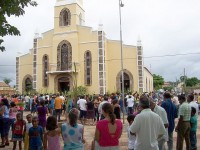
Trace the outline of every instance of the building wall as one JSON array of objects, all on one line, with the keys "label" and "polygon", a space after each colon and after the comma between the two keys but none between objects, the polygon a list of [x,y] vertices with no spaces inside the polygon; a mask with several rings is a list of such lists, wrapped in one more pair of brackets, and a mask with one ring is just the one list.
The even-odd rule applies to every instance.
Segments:
[{"label": "building wall", "polygon": [[[48,87],[44,87],[43,84],[44,80],[43,79],[43,65],[44,65],[43,61],[43,57],[46,55],[48,56],[49,64],[50,64],[55,65],[55,62],[54,64],[52,60],[53,52],[52,54],[53,48],[52,50],[53,44],[52,46],[53,40],[52,42],[53,37],[52,39],[53,30],[51,30],[42,34],[44,35],[42,37],[38,39],[38,43],[37,56],[37,65],[38,63],[37,72],[37,88],[36,86],[37,91],[45,90],[49,91],[48,90],[52,91],[52,89],[50,87],[53,87],[52,82],[51,83],[49,79],[49,89],[46,88]],[[49,65],[49,69],[50,68],[52,67]]]},{"label": "building wall", "polygon": [[147,68],[144,67],[144,92],[149,92],[153,91],[153,76],[152,75]]},{"label": "building wall", "polygon": [[[92,31],[92,28],[82,26],[79,26],[78,29],[79,48],[79,55],[78,53],[79,59],[79,73],[78,71],[79,77],[78,84],[79,86],[83,85],[87,87],[88,91],[88,92],[93,93],[98,93],[98,45],[97,36],[97,32]],[[92,57],[92,84],[88,86],[85,85],[85,80],[84,73],[85,69],[84,64],[84,57],[85,53],[88,49],[91,53]]]},{"label": "building wall", "polygon": [[33,61],[32,53],[28,53],[28,54],[21,56],[20,55],[19,64],[19,84],[20,82],[19,87],[19,92],[22,92],[22,90],[23,86],[22,88],[24,77],[28,76],[26,75],[31,75],[32,77],[32,65],[33,67],[32,59]]},{"label": "building wall", "polygon": [[[118,74],[121,70],[121,56],[120,43],[121,42],[117,41],[108,40],[106,48],[106,67],[107,79],[106,77],[107,83],[107,90],[111,92],[119,91],[121,90],[116,87],[116,78]],[[136,57],[137,55],[136,51],[136,47],[132,46],[128,46],[124,45],[123,48],[123,59],[124,57],[123,64],[123,68],[129,71],[130,71],[133,76],[133,88],[129,90],[133,91],[137,91],[138,87],[138,83],[137,81],[138,77],[137,70],[137,61]]]}]

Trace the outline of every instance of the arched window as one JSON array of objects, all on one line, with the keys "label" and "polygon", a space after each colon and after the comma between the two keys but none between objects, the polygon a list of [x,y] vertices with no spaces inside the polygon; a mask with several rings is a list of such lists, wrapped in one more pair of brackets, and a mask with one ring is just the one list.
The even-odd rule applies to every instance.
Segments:
[{"label": "arched window", "polygon": [[67,26],[71,24],[71,14],[69,10],[69,9],[66,8],[64,9],[60,12],[60,18],[59,16],[60,22],[60,24],[58,25],[63,26]]},{"label": "arched window", "polygon": [[91,52],[90,51],[86,51],[85,54],[84,58],[85,57],[84,59],[85,61],[85,85],[91,85],[92,83],[92,59]]},{"label": "arched window", "polygon": [[43,86],[46,87],[48,86],[48,76],[47,72],[49,69],[49,60],[47,55],[44,55],[43,58]]},{"label": "arched window", "polygon": [[71,44],[67,41],[63,41],[58,45],[57,54],[57,70],[60,71],[71,70],[72,68],[72,49]]}]

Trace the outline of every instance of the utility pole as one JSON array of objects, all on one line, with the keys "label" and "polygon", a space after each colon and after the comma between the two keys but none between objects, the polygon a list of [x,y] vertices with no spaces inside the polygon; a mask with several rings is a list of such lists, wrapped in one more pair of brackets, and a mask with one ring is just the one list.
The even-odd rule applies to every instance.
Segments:
[{"label": "utility pole", "polygon": [[122,26],[121,11],[121,7],[124,7],[124,3],[123,5],[122,0],[119,0],[119,12],[120,26],[120,44],[121,58],[121,75],[122,79],[121,77],[122,81],[121,79],[122,83],[122,89],[121,89],[123,104],[123,109],[122,107],[123,111],[123,125],[125,123],[125,119],[124,108],[124,75],[123,60],[123,50],[122,35]]},{"label": "utility pole", "polygon": [[186,94],[186,78],[185,71],[185,67],[184,69],[184,94]]}]

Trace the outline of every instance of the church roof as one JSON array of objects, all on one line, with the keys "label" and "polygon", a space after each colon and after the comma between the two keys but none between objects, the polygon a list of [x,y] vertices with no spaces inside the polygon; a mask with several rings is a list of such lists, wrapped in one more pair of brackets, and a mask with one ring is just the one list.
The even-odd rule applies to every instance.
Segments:
[{"label": "church roof", "polygon": [[143,68],[153,76],[153,74],[151,73],[147,67],[145,67]]}]

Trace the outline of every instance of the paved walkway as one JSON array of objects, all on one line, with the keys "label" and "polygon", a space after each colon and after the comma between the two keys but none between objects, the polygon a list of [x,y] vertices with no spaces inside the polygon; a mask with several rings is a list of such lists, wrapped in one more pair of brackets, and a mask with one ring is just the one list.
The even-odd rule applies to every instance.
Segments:
[{"label": "paved walkway", "polygon": [[[86,142],[84,146],[85,146],[84,150],[90,150],[91,148],[91,143],[94,137],[95,127],[96,126],[93,126],[85,125],[84,130],[85,128],[84,135]],[[125,122],[122,135],[120,139],[120,149],[123,150],[127,150],[127,123],[125,119]],[[197,141],[200,141],[200,125],[198,124]],[[174,150],[176,149],[176,140],[177,136],[176,132],[174,132]],[[13,146],[11,142],[9,146],[1,149],[8,150],[12,150],[12,146]],[[200,142],[197,142],[198,148],[196,148],[200,150]],[[25,116],[28,112],[25,112],[24,115]],[[185,146],[185,142],[184,145],[184,150],[186,149]],[[198,116],[199,120],[200,120],[200,115]],[[61,143],[63,143],[62,140],[61,138]],[[62,116],[61,119],[64,119]],[[177,123],[177,120],[176,121]]]}]

